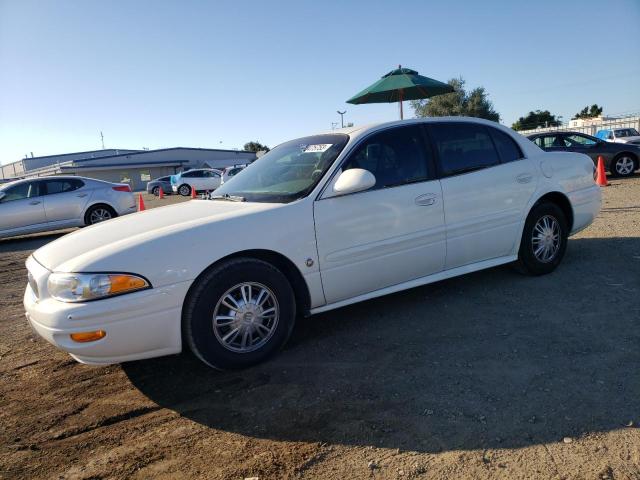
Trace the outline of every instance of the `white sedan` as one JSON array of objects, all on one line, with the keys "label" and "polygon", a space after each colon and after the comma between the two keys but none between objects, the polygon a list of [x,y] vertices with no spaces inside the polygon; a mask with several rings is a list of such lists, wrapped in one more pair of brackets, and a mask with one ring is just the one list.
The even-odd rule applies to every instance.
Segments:
[{"label": "white sedan", "polygon": [[297,315],[310,315],[474,271],[513,262],[525,273],[536,275],[551,273],[563,259],[568,237],[592,223],[601,206],[601,192],[594,182],[594,164],[588,156],[574,153],[546,153],[525,138],[496,123],[476,119],[436,118],[350,128],[282,143],[221,186],[209,200],[197,200],[142,212],[67,235],[34,252],[27,262],[29,282],[23,299],[29,322],[42,337],[84,363],[106,364],[179,353],[185,344],[207,365],[218,368],[239,368],[260,362],[281,348],[290,336]]}]

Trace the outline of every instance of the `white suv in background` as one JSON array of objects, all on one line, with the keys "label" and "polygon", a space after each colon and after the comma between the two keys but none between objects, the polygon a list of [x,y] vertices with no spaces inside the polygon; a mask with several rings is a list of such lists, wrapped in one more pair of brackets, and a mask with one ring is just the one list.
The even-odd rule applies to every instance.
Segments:
[{"label": "white suv in background", "polygon": [[222,175],[221,184],[225,183],[238,173],[248,166],[248,164],[243,164],[239,165],[235,165],[227,167],[222,170]]},{"label": "white suv in background", "polygon": [[171,176],[171,183],[173,192],[178,193],[183,196],[190,196],[193,188],[196,192],[214,190],[220,186],[221,182],[221,171],[216,169],[193,169]]}]

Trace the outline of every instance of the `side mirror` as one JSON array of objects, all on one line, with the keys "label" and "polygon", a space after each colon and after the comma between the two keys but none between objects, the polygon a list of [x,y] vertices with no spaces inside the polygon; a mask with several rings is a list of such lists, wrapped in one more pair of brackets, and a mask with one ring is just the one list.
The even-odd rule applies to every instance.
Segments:
[{"label": "side mirror", "polygon": [[366,170],[358,168],[353,168],[342,172],[336,181],[333,187],[334,192],[339,195],[354,193],[366,190],[374,186],[376,182],[375,176],[370,172]]}]

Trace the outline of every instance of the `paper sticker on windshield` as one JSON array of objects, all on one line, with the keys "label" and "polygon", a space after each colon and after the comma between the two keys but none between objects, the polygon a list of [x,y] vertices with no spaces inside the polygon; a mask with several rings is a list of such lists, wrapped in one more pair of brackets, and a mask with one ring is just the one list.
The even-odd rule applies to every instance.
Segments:
[{"label": "paper sticker on windshield", "polygon": [[328,150],[333,144],[314,144],[312,145],[308,145],[304,146],[303,144],[302,152],[307,153],[322,153]]}]

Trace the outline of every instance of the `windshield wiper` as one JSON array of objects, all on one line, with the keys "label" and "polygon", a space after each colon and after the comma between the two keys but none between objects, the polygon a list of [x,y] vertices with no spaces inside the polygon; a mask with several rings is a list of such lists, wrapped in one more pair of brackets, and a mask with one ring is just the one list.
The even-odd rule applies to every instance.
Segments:
[{"label": "windshield wiper", "polygon": [[233,195],[226,194],[223,194],[219,195],[210,195],[210,200],[220,200],[238,202],[242,202],[246,201],[245,197]]}]

